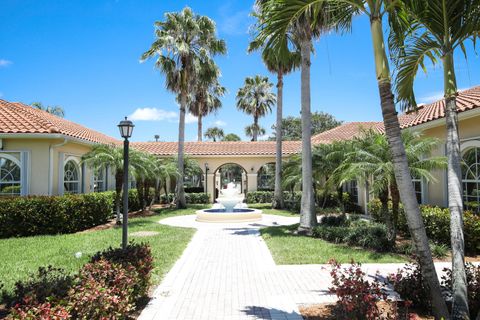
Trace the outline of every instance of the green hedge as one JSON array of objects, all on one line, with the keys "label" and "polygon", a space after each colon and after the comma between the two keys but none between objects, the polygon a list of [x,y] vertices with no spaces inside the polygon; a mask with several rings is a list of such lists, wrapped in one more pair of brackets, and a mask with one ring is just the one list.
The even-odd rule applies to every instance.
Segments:
[{"label": "green hedge", "polygon": [[[185,196],[187,205],[188,204],[206,204],[210,203],[210,194],[202,193],[186,193]],[[166,195],[162,194],[160,197],[160,203],[164,204],[173,202],[175,199],[175,194],[173,193],[169,193],[168,196],[168,200]]]},{"label": "green hedge", "polygon": [[112,216],[113,198],[110,193],[90,193],[92,194],[56,196],[42,196],[20,197],[8,198],[0,200],[0,238],[20,236],[27,236],[47,234],[54,234],[71,233],[87,229],[91,227],[105,223]]},{"label": "green hedge", "polygon": [[[450,246],[450,214],[448,208],[442,208],[434,206],[421,205],[420,207],[427,235],[432,241],[438,244],[444,244]],[[476,215],[470,211],[464,211],[464,218],[465,251],[470,254],[476,254],[480,252],[480,216]],[[380,213],[381,205],[379,199],[374,199],[368,205],[369,211],[374,219],[378,221],[382,221]],[[397,229],[405,234],[409,233],[405,215],[402,207],[400,205],[398,226]],[[389,207],[391,208],[391,203],[389,203]]]}]

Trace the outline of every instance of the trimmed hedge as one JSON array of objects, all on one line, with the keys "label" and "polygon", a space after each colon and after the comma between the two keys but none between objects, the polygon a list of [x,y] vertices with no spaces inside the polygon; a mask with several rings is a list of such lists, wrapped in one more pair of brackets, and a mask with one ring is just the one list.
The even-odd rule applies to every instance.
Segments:
[{"label": "trimmed hedge", "polygon": [[[450,214],[448,208],[442,208],[434,206],[421,205],[420,207],[427,235],[433,242],[450,246],[451,242],[450,237]],[[480,216],[476,215],[470,211],[464,211],[464,224],[465,246],[465,251],[470,254],[476,254],[480,252]],[[382,221],[380,213],[381,209],[381,205],[379,200],[375,199],[368,204],[369,211],[374,219],[377,221]],[[398,223],[397,227],[399,231],[405,234],[409,233],[405,215],[401,205],[399,211]],[[389,203],[389,207],[391,208],[391,203]]]},{"label": "trimmed hedge", "polygon": [[107,222],[112,215],[113,201],[113,197],[108,193],[90,193],[92,194],[56,196],[38,196],[6,198],[0,200],[0,238],[49,234],[54,234],[71,233],[87,229]]},{"label": "trimmed hedge", "polygon": [[[202,192],[203,193],[186,193],[185,195],[186,203],[189,204],[206,204],[210,203],[210,194]],[[160,197],[160,203],[164,204],[173,202],[175,199],[175,194],[173,193],[169,193],[168,196],[168,200],[166,195],[162,194]]]}]

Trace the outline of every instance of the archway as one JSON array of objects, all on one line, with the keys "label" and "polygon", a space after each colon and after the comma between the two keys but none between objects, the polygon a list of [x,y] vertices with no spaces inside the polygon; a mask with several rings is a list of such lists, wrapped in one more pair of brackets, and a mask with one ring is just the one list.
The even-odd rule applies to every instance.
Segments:
[{"label": "archway", "polygon": [[214,175],[214,199],[216,199],[220,190],[224,188],[230,183],[234,183],[241,193],[247,193],[248,179],[247,175],[247,171],[241,166],[235,163],[227,163],[218,167],[215,171],[213,177]]},{"label": "archway", "polygon": [[267,163],[262,166],[259,169],[257,173],[257,190],[262,191],[273,191],[275,187],[275,163]]}]

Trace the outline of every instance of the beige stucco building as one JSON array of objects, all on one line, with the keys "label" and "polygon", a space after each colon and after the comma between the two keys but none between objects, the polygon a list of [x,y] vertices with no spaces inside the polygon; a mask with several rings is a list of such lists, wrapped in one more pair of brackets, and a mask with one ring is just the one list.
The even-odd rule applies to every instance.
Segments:
[{"label": "beige stucco building", "polygon": [[[0,195],[59,195],[67,193],[84,193],[114,189],[115,179],[107,167],[97,174],[81,163],[81,157],[96,144],[122,144],[118,140],[72,122],[22,104],[9,102],[0,99]],[[203,172],[195,184],[211,194],[212,200],[218,189],[222,189],[227,177],[223,177],[221,169],[231,165],[239,169],[234,178],[243,192],[267,189],[273,175],[270,168],[275,161],[275,141],[260,141],[258,142],[185,142],[185,153],[199,164]],[[459,114],[459,129],[462,153],[466,161],[463,180],[465,201],[480,203],[480,86],[459,93],[457,103]],[[446,135],[443,100],[420,107],[417,112],[399,115],[399,119],[403,130],[419,131],[428,136],[437,137],[444,143]],[[424,203],[442,206],[447,206],[447,183],[445,170],[439,170],[434,173],[437,182],[414,181],[419,200]],[[350,139],[359,134],[362,128],[373,129],[383,133],[383,124],[379,122],[351,122],[312,137],[312,145]],[[177,142],[138,142],[132,143],[132,147],[162,157],[171,156],[177,154]],[[366,204],[372,196],[364,185],[353,182],[345,185],[345,190],[353,193],[359,205],[366,210]],[[292,155],[301,152],[301,144],[297,141],[287,141],[283,143],[282,157],[285,159]],[[438,155],[445,155],[445,147],[443,143],[434,153]]]}]

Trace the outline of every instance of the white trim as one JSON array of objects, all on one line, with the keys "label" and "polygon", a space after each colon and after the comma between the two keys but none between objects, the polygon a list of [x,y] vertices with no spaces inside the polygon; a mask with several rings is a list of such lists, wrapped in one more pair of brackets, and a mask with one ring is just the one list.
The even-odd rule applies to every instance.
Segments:
[{"label": "white trim", "polygon": [[[53,157],[53,153],[54,149],[62,146],[66,144],[68,139],[64,139],[64,141],[58,144],[49,145],[49,167],[48,186],[48,193],[49,195],[53,195],[53,176],[54,168]],[[60,194],[60,189],[59,192]]]},{"label": "white trim", "polygon": [[[5,138],[12,139],[64,139],[70,142],[74,142],[76,143],[90,146],[98,144],[115,144],[112,142],[95,142],[78,138],[63,134],[39,133],[0,133],[0,139],[7,139]],[[117,142],[120,143],[120,141]]]},{"label": "white trim", "polygon": [[469,150],[469,149],[476,148],[480,148],[480,140],[473,140],[473,139],[461,143],[460,147],[460,151],[461,151],[463,157],[463,153]]}]

